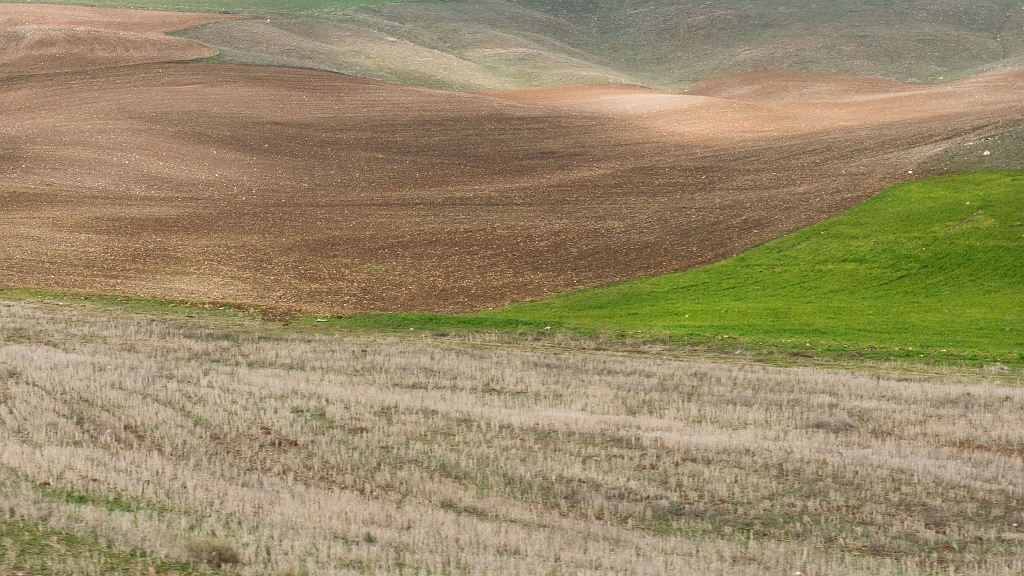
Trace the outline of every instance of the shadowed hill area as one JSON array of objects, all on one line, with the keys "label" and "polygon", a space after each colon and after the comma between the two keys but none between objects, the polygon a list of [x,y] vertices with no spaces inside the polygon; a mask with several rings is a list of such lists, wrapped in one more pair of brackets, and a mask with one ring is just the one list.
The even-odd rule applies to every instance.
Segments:
[{"label": "shadowed hill area", "polygon": [[682,89],[696,80],[728,72],[767,69],[880,76],[902,80],[935,81],[961,77],[1000,62],[1017,63],[1024,52],[1024,1],[855,0],[848,2],[726,0],[714,3],[691,0],[457,0],[445,2],[375,3],[350,10],[310,8],[310,3],[266,3],[266,10],[288,17],[266,21],[217,23],[187,35],[221,49],[225,60],[313,67],[435,87],[469,89],[617,82],[638,83],[665,89]]},{"label": "shadowed hill area", "polygon": [[766,69],[878,76],[901,80],[936,81],[959,78],[994,66],[1020,64],[1024,58],[1024,0],[925,0],[779,1],[725,0],[713,3],[696,0],[436,0],[385,2],[378,0],[82,0],[67,3],[158,9],[228,12],[244,17],[211,24],[180,34],[219,49],[221,61],[308,67],[430,87],[452,89],[490,89],[614,82],[638,83],[663,89],[684,89],[697,80],[725,73]]}]

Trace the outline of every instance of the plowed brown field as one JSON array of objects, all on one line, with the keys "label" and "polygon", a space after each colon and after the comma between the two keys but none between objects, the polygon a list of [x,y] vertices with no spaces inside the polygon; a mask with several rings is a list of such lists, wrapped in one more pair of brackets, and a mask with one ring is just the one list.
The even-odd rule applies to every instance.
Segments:
[{"label": "plowed brown field", "polygon": [[231,18],[223,15],[79,7],[20,4],[0,4],[0,76],[90,69],[129,64],[186,60],[215,55],[217,51],[194,41],[167,36],[163,33]]},{"label": "plowed brown field", "polygon": [[[158,34],[165,30],[198,24],[218,16],[144,13],[50,7],[0,7],[0,156],[0,285],[234,301],[324,312],[367,310],[465,311],[535,298],[584,286],[683,269],[730,255],[843,210],[901,178],[922,158],[955,141],[1024,124],[1024,72],[1010,70],[944,85],[910,85],[868,79],[763,73],[733,76],[704,83],[688,94],[667,94],[634,87],[585,87],[482,94],[433,91],[314,71],[165,61],[205,56],[204,47]],[[39,30],[55,30],[44,43],[24,40]]]}]

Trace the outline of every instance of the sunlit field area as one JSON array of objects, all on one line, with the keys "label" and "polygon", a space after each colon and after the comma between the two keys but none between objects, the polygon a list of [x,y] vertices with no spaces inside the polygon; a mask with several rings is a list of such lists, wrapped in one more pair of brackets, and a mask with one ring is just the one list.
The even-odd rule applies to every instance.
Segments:
[{"label": "sunlit field area", "polygon": [[1022,576],[1024,568],[1024,0],[845,2],[719,0],[56,0],[64,5],[0,3],[0,576],[311,576],[315,575]]},{"label": "sunlit field area", "polygon": [[231,573],[238,574],[793,574],[911,574],[948,573],[1019,574],[1024,568],[1024,426],[1024,389],[1010,380],[971,383],[953,372],[923,380],[896,376],[675,360],[661,356],[532,347],[483,335],[463,338],[318,335],[231,316],[145,316],[81,303],[36,300],[7,300],[0,304],[0,531],[0,572],[41,574]]}]

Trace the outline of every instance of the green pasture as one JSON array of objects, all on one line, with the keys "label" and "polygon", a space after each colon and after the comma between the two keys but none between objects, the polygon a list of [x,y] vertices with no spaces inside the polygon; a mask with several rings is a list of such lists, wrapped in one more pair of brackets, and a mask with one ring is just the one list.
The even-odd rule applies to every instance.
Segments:
[{"label": "green pasture", "polygon": [[347,327],[444,330],[569,331],[585,336],[599,334],[627,337],[662,337],[673,341],[739,349],[747,347],[784,354],[939,360],[943,362],[1024,364],[1024,172],[985,172],[915,181],[897,185],[845,213],[719,263],[684,272],[620,283],[469,315],[363,315],[330,320]]}]

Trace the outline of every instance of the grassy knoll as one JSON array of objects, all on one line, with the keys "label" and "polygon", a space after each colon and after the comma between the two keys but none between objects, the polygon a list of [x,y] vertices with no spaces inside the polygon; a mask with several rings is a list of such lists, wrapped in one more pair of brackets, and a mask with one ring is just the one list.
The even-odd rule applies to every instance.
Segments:
[{"label": "grassy knoll", "polygon": [[366,316],[337,320],[343,324],[395,328],[518,329],[564,329],[582,333],[663,334],[679,340],[776,349],[784,352],[896,358],[917,358],[1022,364],[1024,356],[1024,174],[1003,172],[942,177],[901,184],[843,214],[717,264],[685,272],[596,288],[466,316]]}]

